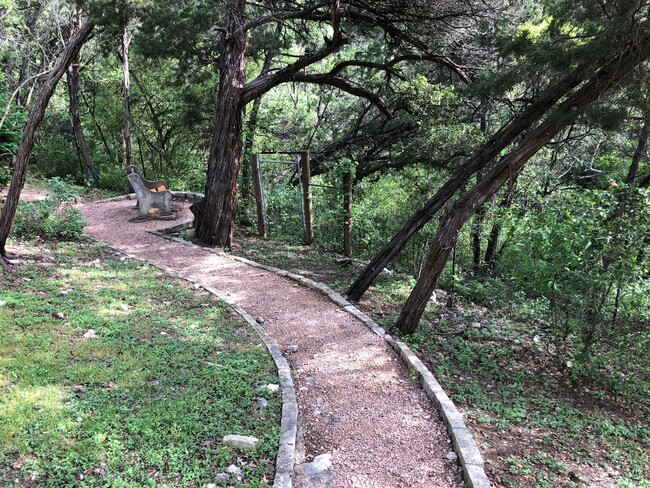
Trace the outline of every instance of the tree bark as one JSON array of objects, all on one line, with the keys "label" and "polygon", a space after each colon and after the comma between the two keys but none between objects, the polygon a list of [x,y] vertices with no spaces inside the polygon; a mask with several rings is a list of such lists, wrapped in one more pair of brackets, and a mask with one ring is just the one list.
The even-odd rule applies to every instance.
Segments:
[{"label": "tree bark", "polygon": [[123,78],[124,98],[123,102],[124,108],[124,122],[123,145],[123,149],[126,167],[132,165],[132,135],[131,131],[130,88],[129,48],[131,40],[131,35],[129,34],[127,25],[125,24],[122,35],[122,50],[121,54],[122,58]]},{"label": "tree bark", "polygon": [[554,85],[547,89],[539,98],[487,141],[440,189],[434,196],[424,203],[423,207],[419,210],[415,214],[376,255],[365,268],[347,291],[348,298],[357,301],[361,298],[387,264],[399,253],[413,235],[417,233],[476,172],[482,169],[518,136],[536,122],[564,96],[586,79],[592,71],[587,65],[577,69]]},{"label": "tree bark", "polygon": [[90,36],[94,28],[94,24],[87,20],[70,40],[57,64],[49,76],[27,121],[14,163],[12,178],[5,203],[0,214],[0,255],[4,258],[6,254],[5,245],[11,229],[21,191],[24,186],[29,159],[33,146],[36,132],[44,117],[47,106],[56,88],[57,84],[73,61],[79,54],[80,49]]},{"label": "tree bark", "polygon": [[478,184],[457,200],[451,208],[442,215],[437,233],[422,274],[407,300],[395,325],[405,334],[413,333],[417,328],[418,324],[433,291],[436,286],[460,231],[473,214],[509,180],[513,181],[523,168],[525,164],[535,153],[549,142],[561,129],[575,120],[582,109],[595,101],[614,84],[626,76],[639,64],[646,60],[650,53],[650,44],[643,38],[630,45],[616,60],[609,63],[575,93],[562,102],[556,111],[541,124],[527,135],[517,147],[499,161]]},{"label": "tree bark", "polygon": [[99,189],[99,179],[91,158],[85,139],[80,117],[79,104],[79,88],[80,84],[79,65],[79,55],[72,62],[67,72],[67,80],[70,108],[70,113],[77,147],[82,160],[84,175],[86,182]]},{"label": "tree bark", "polygon": [[247,33],[239,28],[245,23],[245,0],[228,0],[227,5],[226,27],[227,33],[224,37],[221,53],[221,71],[216,122],[210,152],[205,190],[206,214],[196,230],[197,237],[205,244],[230,247],[232,239],[233,215],[239,170],[242,152],[243,112],[244,105],[243,92],[246,79],[246,50],[248,42]]}]

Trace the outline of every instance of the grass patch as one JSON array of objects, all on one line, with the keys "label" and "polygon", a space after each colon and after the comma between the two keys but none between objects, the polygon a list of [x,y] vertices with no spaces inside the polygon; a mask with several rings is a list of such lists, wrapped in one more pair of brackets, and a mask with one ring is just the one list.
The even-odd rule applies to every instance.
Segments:
[{"label": "grass patch", "polygon": [[[272,360],[254,332],[225,305],[212,296],[143,264],[124,261],[95,245],[58,244],[44,261],[39,254],[0,279],[0,382],[0,485],[47,486],[200,486],[209,483],[215,475],[234,463],[243,470],[241,480],[230,480],[236,486],[265,486],[271,483],[279,437],[280,396],[264,394],[259,385],[277,381]],[[252,435],[260,439],[256,452],[245,453],[220,445],[225,434]],[[263,395],[270,403],[261,408],[258,398]],[[96,338],[85,337],[92,328]]]}]

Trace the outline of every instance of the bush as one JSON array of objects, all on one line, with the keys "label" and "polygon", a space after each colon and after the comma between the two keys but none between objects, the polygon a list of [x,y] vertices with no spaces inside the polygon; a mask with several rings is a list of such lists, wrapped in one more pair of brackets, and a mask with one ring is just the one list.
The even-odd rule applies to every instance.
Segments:
[{"label": "bush", "polygon": [[54,178],[48,181],[50,193],[44,200],[32,202],[20,201],[17,210],[12,231],[14,235],[21,237],[34,237],[38,236],[46,239],[71,240],[79,238],[86,223],[80,211],[70,205],[78,196],[76,189],[59,178]]}]

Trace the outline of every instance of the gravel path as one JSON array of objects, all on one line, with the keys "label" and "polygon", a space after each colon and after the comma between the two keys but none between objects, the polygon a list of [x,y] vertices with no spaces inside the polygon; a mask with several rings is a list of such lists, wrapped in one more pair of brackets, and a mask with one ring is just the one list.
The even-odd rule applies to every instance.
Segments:
[{"label": "gravel path", "polygon": [[154,263],[168,266],[234,297],[251,314],[264,320],[263,326],[283,350],[290,345],[298,345],[298,352],[286,355],[293,371],[300,411],[300,420],[304,435],[305,459],[309,461],[319,454],[331,453],[334,472],[334,486],[338,488],[458,487],[463,485],[457,461],[449,461],[444,457],[452,450],[449,438],[436,410],[419,387],[411,383],[408,372],[397,356],[382,339],[373,334],[359,321],[319,294],[276,275],[211,253],[201,248],[166,240],[145,231],[168,227],[192,219],[187,204],[182,204],[179,220],[171,221],[128,222],[138,214],[131,200],[79,206],[88,222],[87,234]]}]

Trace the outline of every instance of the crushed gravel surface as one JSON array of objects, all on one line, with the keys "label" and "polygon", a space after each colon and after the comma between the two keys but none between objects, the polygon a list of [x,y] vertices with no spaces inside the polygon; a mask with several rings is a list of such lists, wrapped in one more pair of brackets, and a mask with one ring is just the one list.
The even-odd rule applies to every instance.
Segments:
[{"label": "crushed gravel surface", "polygon": [[240,306],[263,321],[263,326],[284,351],[289,345],[298,345],[297,352],[285,354],[293,370],[299,405],[301,429],[304,433],[304,454],[306,462],[323,453],[332,454],[335,488],[458,487],[463,485],[458,462],[445,458],[452,449],[447,432],[434,407],[419,387],[410,380],[409,373],[392,349],[380,338],[373,334],[360,322],[325,297],[282,277],[211,253],[205,249],[166,240],[146,232],[167,227],[192,219],[187,203],[180,204],[179,218],[172,222],[159,221],[129,222],[139,213],[133,207],[134,201],[125,201],[79,205],[88,223],[87,234],[154,263],[168,266],[234,297]]}]

